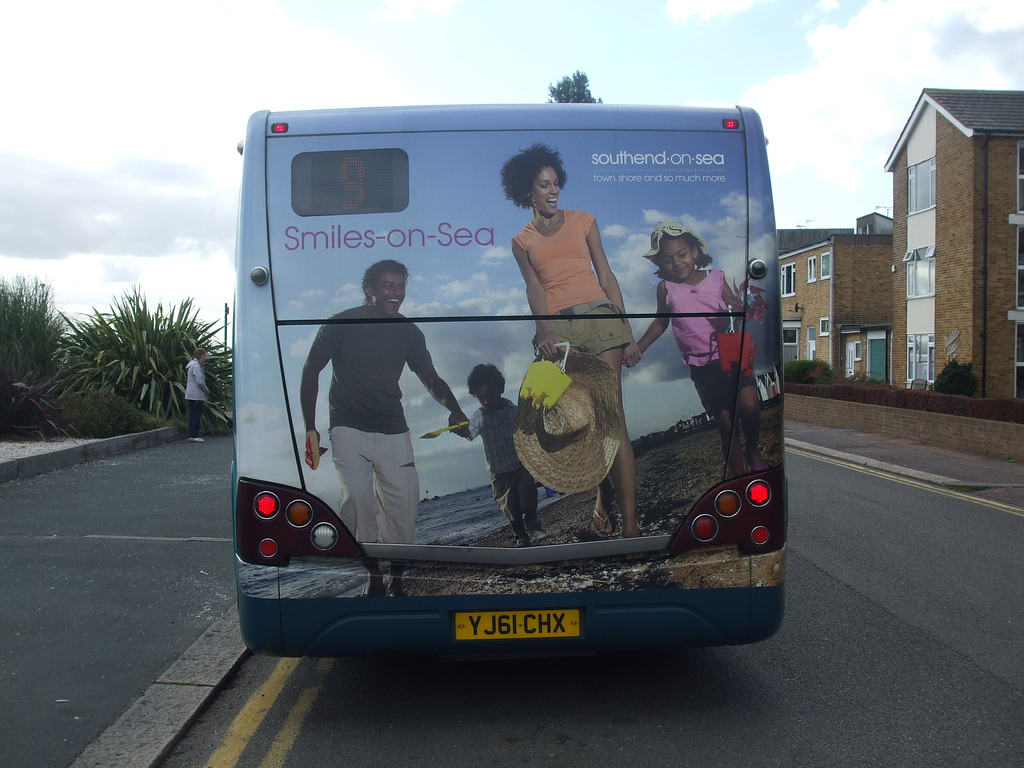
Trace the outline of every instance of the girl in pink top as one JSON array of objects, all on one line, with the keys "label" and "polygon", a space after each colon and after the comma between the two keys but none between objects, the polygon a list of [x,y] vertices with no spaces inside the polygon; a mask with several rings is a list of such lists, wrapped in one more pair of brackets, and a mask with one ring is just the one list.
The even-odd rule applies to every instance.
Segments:
[{"label": "girl in pink top", "polygon": [[[643,353],[669,326],[668,313],[701,313],[690,316],[671,318],[672,330],[684,364],[689,365],[691,377],[706,411],[716,420],[723,452],[728,464],[729,474],[735,476],[745,473],[744,460],[753,472],[768,468],[758,449],[761,420],[760,404],[753,375],[736,369],[728,373],[721,365],[715,334],[727,330],[728,319],[710,314],[743,309],[742,297],[730,287],[721,269],[706,269],[712,263],[705,242],[689,229],[674,222],[661,222],[651,237],[652,249],[644,255],[658,266],[657,275],[663,279],[657,286],[657,312],[662,316],[653,320],[637,345]],[[732,440],[735,384],[734,376],[739,376],[739,414],[746,445],[742,450],[738,439]]]},{"label": "girl in pink top", "polygon": [[641,358],[628,321],[621,317],[625,311],[619,285],[608,264],[595,217],[587,212],[559,209],[559,195],[567,180],[559,153],[543,144],[536,144],[509,159],[502,168],[502,184],[506,196],[518,207],[533,211],[531,220],[512,241],[512,250],[525,281],[528,302],[536,324],[535,346],[542,357],[554,360],[562,355],[555,345],[566,340],[577,350],[600,356],[612,367],[620,381],[619,396],[620,444],[610,471],[611,482],[602,480],[594,511],[593,530],[603,537],[613,534],[615,522],[611,511],[613,491],[618,498],[624,537],[639,536],[635,506],[635,462],[622,408],[621,387],[621,366],[633,367]]}]

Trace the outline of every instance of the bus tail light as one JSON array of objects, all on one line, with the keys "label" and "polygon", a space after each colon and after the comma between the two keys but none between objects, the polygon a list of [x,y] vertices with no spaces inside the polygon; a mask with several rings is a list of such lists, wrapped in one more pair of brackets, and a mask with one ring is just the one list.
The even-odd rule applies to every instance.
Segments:
[{"label": "bus tail light", "polygon": [[264,565],[286,566],[292,556],[328,555],[337,557],[360,558],[364,556],[362,550],[331,508],[318,498],[295,488],[245,479],[239,479],[236,492],[235,537],[236,554],[245,562]]},{"label": "bus tail light", "polygon": [[707,514],[703,514],[694,519],[691,528],[694,538],[703,543],[711,542],[718,533],[719,525],[713,516]]},{"label": "bus tail light", "polygon": [[715,510],[720,516],[728,518],[733,516],[738,513],[741,507],[741,502],[739,494],[732,490],[724,490],[715,497]]},{"label": "bus tail light", "polygon": [[727,481],[708,492],[697,502],[672,539],[668,549],[680,552],[704,546],[736,545],[742,552],[750,554],[765,552],[781,548],[786,541],[785,476],[782,468],[768,470],[755,476],[748,475]]},{"label": "bus tail light", "polygon": [[304,527],[312,521],[313,517],[313,511],[311,506],[307,501],[299,499],[291,502],[286,509],[286,517],[289,523],[298,528]]},{"label": "bus tail light", "polygon": [[257,494],[253,503],[253,508],[258,518],[266,520],[274,518],[280,510],[280,501],[276,495],[269,491],[264,491]]},{"label": "bus tail light", "polygon": [[318,549],[324,551],[330,550],[338,543],[339,537],[337,529],[333,526],[327,523],[320,523],[311,531],[311,543]]},{"label": "bus tail light", "polygon": [[746,493],[747,501],[756,507],[764,507],[771,499],[771,488],[768,483],[759,479],[752,482],[747,486]]},{"label": "bus tail light", "polygon": [[278,550],[277,543],[272,539],[268,538],[262,540],[259,544],[259,550],[261,555],[266,558],[270,558],[276,555]]}]

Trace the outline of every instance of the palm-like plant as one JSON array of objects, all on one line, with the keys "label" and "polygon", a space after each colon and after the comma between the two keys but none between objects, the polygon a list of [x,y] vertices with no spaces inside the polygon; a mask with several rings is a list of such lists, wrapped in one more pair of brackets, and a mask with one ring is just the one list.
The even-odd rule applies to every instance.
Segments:
[{"label": "palm-like plant", "polygon": [[196,348],[203,347],[210,353],[205,366],[206,380],[211,393],[204,414],[203,428],[208,434],[230,429],[231,375],[231,355],[217,339],[223,328],[214,323],[200,320],[191,298],[165,310],[161,302],[152,311],[137,285],[113,303],[112,312],[95,311],[81,320],[65,317],[69,329],[68,364],[65,379],[67,390],[76,393],[96,392],[122,396],[143,410],[161,418],[176,418],[185,416],[185,368]]}]

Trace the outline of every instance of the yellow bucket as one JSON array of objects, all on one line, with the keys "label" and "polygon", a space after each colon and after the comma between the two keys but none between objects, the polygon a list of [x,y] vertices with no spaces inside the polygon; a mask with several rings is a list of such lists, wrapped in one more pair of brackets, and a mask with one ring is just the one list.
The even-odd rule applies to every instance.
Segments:
[{"label": "yellow bucket", "polygon": [[565,353],[560,365],[554,362],[546,360],[535,362],[529,366],[520,391],[520,398],[532,400],[534,408],[547,407],[553,407],[561,396],[572,383],[572,378],[564,370],[570,346],[568,341],[555,345],[565,347]]}]

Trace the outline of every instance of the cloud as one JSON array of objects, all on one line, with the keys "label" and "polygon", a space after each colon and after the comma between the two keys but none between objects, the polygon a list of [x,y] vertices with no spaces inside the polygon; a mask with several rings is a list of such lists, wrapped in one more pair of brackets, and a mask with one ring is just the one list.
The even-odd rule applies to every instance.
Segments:
[{"label": "cloud", "polygon": [[381,0],[386,12],[377,14],[394,20],[403,21],[411,20],[421,15],[441,15],[449,13],[455,6],[457,0]]},{"label": "cloud", "polygon": [[135,158],[120,158],[103,174],[31,157],[0,153],[0,163],[6,170],[0,177],[0,255],[15,258],[60,259],[74,253],[119,256],[167,257],[186,252],[205,252],[233,249],[236,202],[234,191],[214,186],[201,167]]},{"label": "cloud", "polygon": [[[978,89],[1024,89],[1024,59],[1019,55],[1024,15],[1006,13],[1006,3],[979,3],[967,11],[959,1],[939,0],[929,3],[927,15],[916,0],[872,0],[844,25],[821,23],[805,35],[813,62],[799,71],[776,77],[745,91],[740,100],[759,111],[765,126],[777,203],[782,199],[798,200],[803,212],[780,211],[780,219],[826,218],[819,213],[853,198],[863,200],[866,210],[849,210],[847,222],[819,221],[822,226],[849,226],[852,219],[891,199],[891,178],[882,168],[923,87]],[[790,188],[788,182],[809,174],[817,180],[816,187]],[[836,190],[834,195],[822,195],[824,189]]]},{"label": "cloud", "polygon": [[769,2],[773,0],[718,0],[712,3],[705,0],[669,0],[666,6],[666,12],[673,21],[683,21],[693,16],[698,16],[702,21],[716,16],[731,16],[746,10],[759,2]]}]

